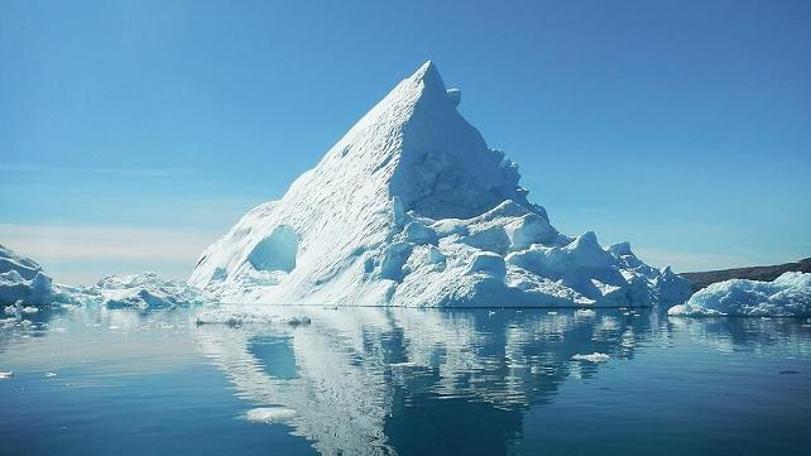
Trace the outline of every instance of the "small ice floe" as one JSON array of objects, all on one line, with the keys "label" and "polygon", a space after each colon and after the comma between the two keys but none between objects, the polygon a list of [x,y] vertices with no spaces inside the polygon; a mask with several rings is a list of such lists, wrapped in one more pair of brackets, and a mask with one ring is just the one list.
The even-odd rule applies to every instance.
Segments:
[{"label": "small ice floe", "polygon": [[494,311],[488,311],[488,316],[492,316],[496,314],[496,312]]},{"label": "small ice floe", "polygon": [[610,359],[609,355],[602,353],[595,352],[591,354],[577,354],[573,355],[571,359],[574,361],[578,361],[596,363],[606,362]]},{"label": "small ice floe", "polygon": [[558,312],[554,311],[549,311],[548,310],[547,315],[553,316],[558,315]]},{"label": "small ice floe", "polygon": [[259,408],[255,408],[248,411],[245,416],[248,421],[256,423],[277,423],[284,422],[296,416],[296,411],[288,408],[280,407],[263,407]]},{"label": "small ice floe", "polygon": [[31,306],[25,306],[20,309],[22,313],[27,314],[31,314],[36,313],[40,310],[38,308]]},{"label": "small ice floe", "polygon": [[590,309],[579,309],[575,311],[575,317],[580,318],[592,318],[596,317],[596,313],[594,310]]},{"label": "small ice floe", "polygon": [[14,374],[13,371],[0,371],[0,380],[13,378]]},{"label": "small ice floe", "polygon": [[51,371],[47,372],[46,371],[45,377],[47,378],[51,378],[56,377],[57,374],[55,372]]}]

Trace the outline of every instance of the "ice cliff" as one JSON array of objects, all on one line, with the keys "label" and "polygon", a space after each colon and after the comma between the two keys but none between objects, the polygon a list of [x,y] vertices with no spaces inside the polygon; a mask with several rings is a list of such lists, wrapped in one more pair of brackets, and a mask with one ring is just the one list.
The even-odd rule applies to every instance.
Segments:
[{"label": "ice cliff", "polygon": [[787,272],[770,282],[741,279],[733,279],[713,284],[697,292],[684,304],[674,306],[667,311],[672,316],[712,317],[721,316],[747,316],[751,317],[772,316],[811,316],[811,273]]},{"label": "ice cliff", "polygon": [[458,89],[447,90],[435,66],[429,61],[393,89],[337,142],[314,168],[299,177],[280,200],[264,203],[250,211],[224,236],[206,250],[197,263],[189,283],[219,295],[223,301],[299,304],[430,306],[646,306],[655,301],[687,299],[690,286],[668,269],[661,271],[639,261],[626,242],[604,249],[592,231],[573,238],[560,233],[551,225],[545,209],[527,200],[527,191],[520,186],[517,166],[501,152],[488,148],[480,133],[456,111],[462,95]]}]

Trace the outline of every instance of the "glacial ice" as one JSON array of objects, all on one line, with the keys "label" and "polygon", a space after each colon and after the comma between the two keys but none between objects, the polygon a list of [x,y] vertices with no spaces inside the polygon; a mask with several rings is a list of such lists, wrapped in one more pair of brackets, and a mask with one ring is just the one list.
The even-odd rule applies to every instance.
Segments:
[{"label": "glacial ice", "polygon": [[6,247],[0,246],[0,303],[5,314],[14,316],[15,320],[21,320],[23,315],[35,313],[46,306],[66,304],[100,305],[110,308],[160,309],[203,304],[212,300],[200,291],[183,282],[162,279],[154,273],[149,272],[141,274],[106,277],[93,286],[76,288],[54,283],[51,277],[45,274],[40,265],[30,259],[18,255]]},{"label": "glacial ice", "polygon": [[733,279],[713,284],[697,292],[685,303],[671,307],[668,311],[668,315],[675,316],[709,317],[730,316],[765,317],[811,316],[811,273],[787,272],[770,282],[741,279]]},{"label": "glacial ice", "polygon": [[75,289],[62,285],[54,283],[52,278],[43,272],[42,267],[33,260],[19,255],[0,244],[0,305],[3,305],[6,314],[23,314],[34,313],[36,309],[54,304],[75,302],[73,295]]},{"label": "glacial ice", "polygon": [[94,286],[83,290],[85,303],[100,304],[108,308],[131,308],[143,310],[152,309],[164,309],[185,306],[201,305],[211,301],[198,290],[182,282],[164,279],[152,272],[121,276],[109,276],[101,280]]},{"label": "glacial ice", "polygon": [[316,166],[299,177],[280,200],[261,204],[247,213],[229,232],[203,252],[188,282],[230,303],[420,306],[648,306],[655,302],[681,302],[689,296],[689,284],[671,271],[652,268],[637,258],[626,243],[603,249],[593,231],[574,238],[560,233],[551,224],[544,208],[527,200],[527,191],[519,185],[518,167],[503,152],[488,148],[481,134],[456,111],[462,95],[457,89],[447,90],[435,66],[429,61],[403,81],[365,115],[326,154]]}]

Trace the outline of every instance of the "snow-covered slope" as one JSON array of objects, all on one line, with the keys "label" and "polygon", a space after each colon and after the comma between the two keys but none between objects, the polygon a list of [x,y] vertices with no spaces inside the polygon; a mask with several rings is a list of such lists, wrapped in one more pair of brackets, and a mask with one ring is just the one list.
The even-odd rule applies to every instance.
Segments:
[{"label": "snow-covered slope", "polygon": [[689,290],[686,282],[669,272],[649,267],[635,257],[626,243],[604,250],[592,231],[572,238],[559,233],[550,223],[545,210],[527,200],[527,191],[519,186],[518,167],[501,152],[488,148],[480,134],[456,110],[462,94],[457,90],[448,91],[434,65],[429,61],[393,89],[334,145],[315,168],[299,177],[280,200],[263,204],[250,211],[223,237],[202,253],[189,282],[220,295],[224,301],[241,302],[419,306],[479,306],[650,305],[653,299],[681,296]]},{"label": "snow-covered slope", "polygon": [[696,316],[700,317],[731,316],[749,316],[753,317],[770,316],[811,316],[811,273],[787,272],[770,282],[741,279],[734,279],[712,284],[694,294],[687,303],[674,306],[667,311],[670,316]]}]

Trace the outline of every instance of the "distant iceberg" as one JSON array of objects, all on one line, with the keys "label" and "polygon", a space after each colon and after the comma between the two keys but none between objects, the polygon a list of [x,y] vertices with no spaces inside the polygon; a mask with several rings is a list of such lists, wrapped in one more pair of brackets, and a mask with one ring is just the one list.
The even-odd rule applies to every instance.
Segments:
[{"label": "distant iceberg", "polygon": [[91,296],[90,301],[95,301],[108,308],[133,308],[142,310],[153,309],[161,309],[199,305],[212,301],[203,295],[200,291],[184,282],[163,279],[152,271],[139,274],[120,276],[112,275],[101,280],[93,287],[88,288],[83,291]]},{"label": "distant iceberg", "polygon": [[673,306],[668,311],[668,315],[677,316],[710,317],[721,316],[743,316],[752,317],[773,316],[777,317],[790,316],[811,316],[811,273],[786,272],[771,282],[737,279],[729,280],[713,284],[697,292],[684,304]]},{"label": "distant iceberg", "polygon": [[0,303],[3,307],[3,313],[19,317],[25,314],[34,313],[40,309],[62,304],[99,305],[110,308],[161,309],[197,305],[213,301],[199,290],[183,282],[163,279],[153,272],[122,276],[110,276],[101,280],[94,286],[77,288],[55,283],[34,260],[19,255],[0,244]]},{"label": "distant iceberg", "polygon": [[77,289],[54,283],[53,279],[45,273],[40,265],[31,259],[17,254],[4,246],[0,245],[0,305],[4,305],[5,314],[33,313],[31,309],[45,307],[55,303],[76,303],[74,295]]},{"label": "distant iceberg", "polygon": [[572,238],[554,229],[544,208],[527,200],[527,191],[519,185],[518,167],[503,152],[489,148],[479,132],[457,112],[462,93],[457,89],[447,90],[435,66],[429,61],[401,82],[340,139],[314,168],[300,176],[280,200],[264,203],[250,211],[224,236],[202,253],[188,282],[233,303],[454,307],[459,306],[648,306],[657,302],[683,302],[689,295],[689,283],[669,269],[660,270],[646,265],[633,254],[627,242],[604,249],[592,231]]}]

